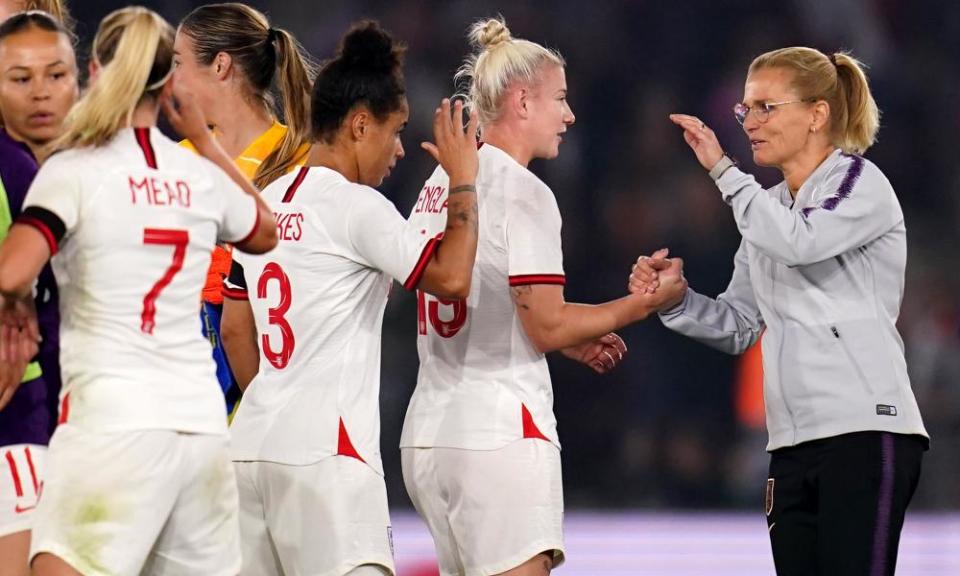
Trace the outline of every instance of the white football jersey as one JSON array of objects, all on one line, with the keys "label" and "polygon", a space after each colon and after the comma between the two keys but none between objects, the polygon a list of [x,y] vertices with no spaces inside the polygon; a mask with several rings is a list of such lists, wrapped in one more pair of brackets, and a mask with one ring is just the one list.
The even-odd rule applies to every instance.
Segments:
[{"label": "white football jersey", "polygon": [[[479,151],[480,165],[477,183],[479,210],[479,241],[470,294],[466,302],[445,300],[418,291],[418,348],[420,363],[417,385],[406,414],[400,447],[444,447],[487,450],[500,448],[522,437],[543,438],[559,446],[553,409],[553,392],[546,359],[527,338],[510,292],[511,286],[564,283],[561,241],[561,218],[555,198],[547,185],[501,150],[486,143]],[[439,166],[424,186],[409,219],[427,237],[445,229],[448,176]]]},{"label": "white football jersey", "polygon": [[272,252],[261,257],[234,253],[235,265],[223,295],[235,299],[249,298],[255,319],[260,350],[259,372],[248,387],[231,424],[232,458],[237,461],[261,461],[305,465],[339,453],[362,459],[381,475],[379,393],[382,319],[394,277],[410,290],[416,286],[437,244],[436,237],[411,226],[388,200],[373,188],[350,182],[339,173],[324,167],[304,168],[272,182],[262,193],[277,218],[281,244]]},{"label": "white football jersey", "polygon": [[44,164],[31,185],[19,223],[35,226],[46,238],[54,255],[52,262],[60,290],[60,349],[64,386],[61,395],[61,419],[95,430],[168,429],[198,433],[226,433],[223,403],[208,342],[202,337],[199,319],[200,294],[215,241],[238,242],[250,237],[258,226],[256,202],[215,165],[172,142],[156,129],[126,128],[102,147],[75,149],[55,154]]}]

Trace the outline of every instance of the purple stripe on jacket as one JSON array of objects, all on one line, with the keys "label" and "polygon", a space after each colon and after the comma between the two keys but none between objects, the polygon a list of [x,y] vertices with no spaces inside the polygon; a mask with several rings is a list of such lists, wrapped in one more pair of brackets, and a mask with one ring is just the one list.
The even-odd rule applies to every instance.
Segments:
[{"label": "purple stripe on jacket", "polygon": [[838,189],[837,193],[826,199],[818,206],[806,207],[801,210],[802,216],[808,216],[813,210],[820,208],[830,211],[835,210],[841,202],[849,197],[856,183],[860,177],[863,171],[865,160],[860,156],[841,153],[843,157],[853,159]]}]

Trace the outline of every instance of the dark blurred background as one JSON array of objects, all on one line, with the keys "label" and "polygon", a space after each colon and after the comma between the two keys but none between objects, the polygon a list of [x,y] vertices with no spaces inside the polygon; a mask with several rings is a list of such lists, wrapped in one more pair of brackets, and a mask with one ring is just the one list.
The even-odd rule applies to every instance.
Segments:
[{"label": "dark blurred background", "polygon": [[[407,215],[434,163],[417,145],[428,136],[431,112],[440,98],[453,92],[452,76],[468,51],[465,30],[476,19],[502,13],[513,34],[557,49],[566,57],[570,102],[577,118],[558,159],[530,166],[556,193],[564,219],[563,238],[568,300],[593,303],[623,295],[631,261],[664,246],[685,259],[690,286],[712,296],[726,289],[739,237],[729,210],[666,116],[670,111],[698,114],[717,132],[726,149],[768,186],[778,181],[778,172],[752,166],[746,141],[729,109],[741,97],[745,72],[753,56],[783,46],[806,45],[830,52],[845,48],[870,65],[869,77],[883,115],[879,141],[866,155],[891,179],[905,211],[909,242],[907,283],[900,321],[913,385],[932,441],[914,506],[921,510],[960,509],[960,334],[957,260],[960,183],[957,136],[960,124],[960,2],[929,0],[781,0],[533,1],[278,0],[248,2],[268,14],[274,26],[290,29],[318,60],[331,56],[340,36],[354,19],[374,18],[409,45],[406,71],[412,118],[404,142],[408,155],[381,190]],[[760,509],[767,462],[761,409],[756,400],[756,376],[742,362],[670,333],[654,319],[621,331],[631,353],[616,373],[601,377],[559,356],[550,359],[563,456],[566,501],[569,508]],[[405,408],[416,381],[415,298],[396,289],[385,320],[382,390],[383,455],[392,505],[409,507],[400,473],[398,441]],[[72,0],[85,52],[102,16],[126,2]],[[174,24],[201,1],[144,1]]]}]

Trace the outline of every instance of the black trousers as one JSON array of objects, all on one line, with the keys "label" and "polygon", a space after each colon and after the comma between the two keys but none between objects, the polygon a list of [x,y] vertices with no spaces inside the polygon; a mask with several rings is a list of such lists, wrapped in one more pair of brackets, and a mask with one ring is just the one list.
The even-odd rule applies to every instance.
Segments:
[{"label": "black trousers", "polygon": [[766,491],[765,508],[777,576],[889,576],[895,573],[900,534],[906,510],[916,488],[920,473],[922,456],[928,445],[924,437],[880,432],[858,432],[804,443],[772,451]]}]

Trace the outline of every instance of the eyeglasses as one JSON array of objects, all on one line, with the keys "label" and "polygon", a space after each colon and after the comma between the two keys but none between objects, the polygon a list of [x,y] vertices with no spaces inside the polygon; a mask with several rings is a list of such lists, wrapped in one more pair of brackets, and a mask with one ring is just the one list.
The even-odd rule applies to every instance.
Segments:
[{"label": "eyeglasses", "polygon": [[793,100],[778,102],[763,102],[752,106],[748,106],[742,103],[738,103],[733,106],[733,112],[738,122],[742,125],[746,120],[748,115],[752,113],[758,122],[765,123],[769,120],[770,115],[777,107],[789,104],[804,102],[812,102],[815,100],[809,99],[797,99]]}]

